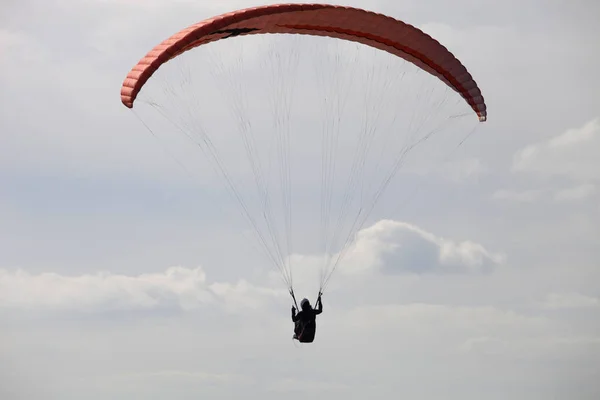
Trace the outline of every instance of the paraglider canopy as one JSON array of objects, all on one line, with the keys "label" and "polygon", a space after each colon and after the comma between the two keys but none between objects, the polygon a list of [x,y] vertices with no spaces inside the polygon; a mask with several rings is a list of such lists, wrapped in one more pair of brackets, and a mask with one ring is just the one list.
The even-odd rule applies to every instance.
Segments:
[{"label": "paraglider canopy", "polygon": [[[357,8],[327,4],[275,4],[237,10],[209,18],[181,30],[158,44],[133,66],[122,83],[121,102],[136,113],[140,102],[147,105],[170,122],[168,131],[181,133],[206,155],[221,176],[268,258],[280,272],[294,301],[291,260],[295,244],[293,230],[297,206],[314,203],[304,198],[297,201],[292,192],[295,177],[302,177],[303,190],[294,192],[307,197],[320,178],[320,227],[297,234],[303,239],[319,238],[319,251],[324,257],[319,288],[320,295],[361,228],[399,170],[406,165],[408,157],[427,143],[447,125],[457,122],[464,116],[475,123],[487,121],[487,107],[478,85],[462,63],[442,44],[416,27],[388,16]],[[289,40],[280,52],[251,49],[251,55],[260,59],[260,73],[241,68],[244,54],[226,47],[231,43],[262,39],[261,46],[266,42],[273,37],[300,38],[321,41],[310,49],[323,53],[300,56],[301,47]],[[294,85],[301,62],[316,64],[313,75],[301,85]],[[170,79],[166,70],[187,63],[198,52],[205,57],[192,68],[176,71]],[[239,183],[256,185],[256,208],[254,212]],[[214,53],[224,42],[228,59],[239,57],[237,62],[217,60]],[[224,117],[216,102],[223,97],[232,114]],[[302,223],[308,224],[317,211],[302,211]],[[275,204],[280,204],[283,224],[277,225]],[[351,58],[351,52],[370,51],[368,56]],[[218,81],[226,82],[211,92],[208,86]],[[307,177],[316,169],[320,175],[308,183]],[[222,152],[228,150],[231,154],[229,168]],[[212,125],[215,135],[205,122],[212,118],[218,121]],[[430,159],[426,153],[414,159],[425,162]],[[201,86],[194,88],[195,79],[202,80]],[[271,116],[258,115],[266,110],[271,111]],[[294,110],[301,110],[293,124]],[[321,163],[313,161],[321,151]],[[277,168],[278,174],[270,174],[269,168]],[[343,147],[345,152],[341,158],[337,150]],[[292,150],[307,154],[292,156]],[[235,180],[235,171],[245,176]],[[236,130],[241,141],[234,135],[226,136]],[[303,97],[297,93],[300,89],[307,92]],[[270,196],[277,191],[278,199]]]},{"label": "paraglider canopy", "polygon": [[482,121],[486,121],[487,115],[484,99],[476,83],[463,65],[440,43],[417,28],[388,16],[356,8],[325,4],[274,4],[235,11],[208,19],[191,26],[175,34],[158,45],[145,56],[129,73],[122,86],[121,98],[124,105],[131,108],[139,91],[152,74],[164,63],[190,49],[215,41],[243,35],[275,33],[284,34],[300,34],[324,36],[353,41],[384,50],[407,60],[439,78],[459,93],[466,100]]}]

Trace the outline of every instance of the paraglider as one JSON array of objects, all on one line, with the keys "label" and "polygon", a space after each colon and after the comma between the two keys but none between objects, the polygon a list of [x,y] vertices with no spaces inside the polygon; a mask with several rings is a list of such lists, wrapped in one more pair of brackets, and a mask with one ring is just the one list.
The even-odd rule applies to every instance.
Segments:
[{"label": "paraglider", "polygon": [[[319,296],[314,310],[306,299],[297,315],[295,306],[292,310],[296,338],[302,342],[313,342],[315,333],[315,317],[322,312],[321,295],[357,233],[362,227],[392,179],[405,162],[407,154],[420,146],[440,130],[433,117],[439,115],[450,120],[457,115],[444,116],[448,96],[458,94],[461,106],[469,109],[467,115],[475,114],[479,122],[487,121],[487,107],[478,85],[462,63],[442,44],[416,27],[388,16],[356,8],[326,4],[274,4],[238,10],[212,17],[181,30],[157,45],[130,70],[121,86],[121,101],[128,108],[133,109],[137,98],[155,73],[165,64],[197,48],[204,48],[209,44],[234,41],[262,34],[274,34],[321,38],[350,43],[389,55],[395,63],[403,62],[434,81],[418,80],[428,89],[418,88],[413,92],[399,90],[390,84],[402,79],[404,72],[386,69],[381,89],[372,87],[376,68],[369,70],[364,79],[349,78],[346,84],[341,82],[350,66],[339,61],[339,69],[316,86],[316,90],[324,90],[325,94],[312,100],[323,99],[322,111],[328,121],[322,121],[321,218],[321,231],[310,236],[320,237],[324,258],[319,285]],[[199,122],[203,100],[208,104],[215,100],[202,87],[195,92],[190,84],[193,74],[186,71],[178,84],[166,84],[160,88],[174,105],[170,108],[149,97],[147,103],[168,119],[212,160],[215,168],[224,178],[227,186],[256,235],[259,243],[269,259],[279,271],[293,298],[291,258],[293,246],[292,233],[292,176],[290,158],[292,131],[290,119],[294,85],[290,71],[277,56],[273,74],[267,83],[276,85],[271,105],[274,109],[272,135],[278,142],[272,147],[279,157],[279,186],[269,182],[263,165],[271,165],[272,160],[262,163],[258,159],[258,151],[266,141],[259,145],[252,135],[251,113],[240,98],[243,94],[242,85],[258,85],[253,78],[245,77],[229,87],[232,91],[220,90],[223,95],[232,94],[232,110],[249,162],[248,172],[255,179],[259,209],[253,216],[247,203],[221,156],[213,139],[227,131],[218,124],[219,133],[212,138]],[[334,171],[342,170],[341,161],[334,158],[339,136],[346,138],[355,130],[359,136],[354,146],[355,154],[339,205],[332,205]],[[366,90],[364,109],[357,107],[354,114],[364,111],[364,122],[351,124],[344,128],[343,101],[352,97],[341,89],[362,87]],[[279,228],[275,225],[270,190],[276,186],[281,190],[283,225]],[[384,174],[381,178],[364,173],[368,157],[373,153],[374,173]],[[256,100],[268,88],[260,86],[248,91],[255,104],[264,104]],[[384,104],[391,110],[390,123],[386,125],[378,120]],[[404,118],[395,118],[401,107],[414,107],[415,111]],[[445,99],[432,101],[430,97],[442,85]],[[381,152],[375,153],[372,143],[382,137]],[[241,158],[238,151],[232,159],[238,171]],[[386,165],[382,156],[387,151],[393,154],[391,161]],[[406,127],[398,128],[393,125],[397,120],[406,121]],[[393,142],[402,133],[406,133],[407,140]],[[401,101],[393,102],[393,95],[404,96]],[[325,75],[326,71],[319,65],[316,73]],[[354,203],[358,203],[354,215],[349,210]],[[234,69],[220,68],[220,72],[227,74]],[[424,103],[427,107],[424,112],[416,109]],[[337,219],[331,216],[333,210],[340,212]],[[321,61],[318,57],[305,57]],[[297,63],[300,56],[291,60]],[[309,136],[302,134],[298,140]]]},{"label": "paraglider", "polygon": [[320,292],[316,302],[316,308],[312,307],[309,300],[305,297],[300,304],[301,310],[296,315],[296,307],[292,305],[292,314],[291,318],[295,325],[294,328],[294,334],[293,339],[297,340],[302,343],[310,343],[314,341],[316,330],[316,316],[323,312],[322,297]]}]

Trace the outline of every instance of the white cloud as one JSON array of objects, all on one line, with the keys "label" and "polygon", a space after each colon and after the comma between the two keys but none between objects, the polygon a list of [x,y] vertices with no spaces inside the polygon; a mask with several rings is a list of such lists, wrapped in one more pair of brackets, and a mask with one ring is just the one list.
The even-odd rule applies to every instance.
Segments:
[{"label": "white cloud", "polygon": [[527,203],[531,204],[541,202],[545,200],[550,200],[559,203],[566,203],[586,200],[592,197],[596,191],[596,185],[589,183],[579,185],[560,189],[561,188],[532,189],[519,191],[507,189],[497,190],[492,194],[492,199],[499,201],[503,201],[513,203]]},{"label": "white cloud", "polygon": [[509,202],[520,203],[532,203],[536,201],[540,198],[543,193],[541,190],[533,190],[517,191],[509,190],[503,189],[505,190],[498,190],[492,194],[492,198],[496,200],[504,200]]},{"label": "white cloud", "polygon": [[128,381],[167,380],[172,381],[177,380],[197,382],[200,381],[205,383],[224,384],[249,384],[254,383],[252,379],[244,375],[232,374],[213,373],[201,371],[175,370],[161,370],[157,371],[149,372],[127,373],[118,375],[113,378],[116,381]]},{"label": "white cloud", "polygon": [[479,337],[473,337],[466,340],[463,344],[459,346],[460,350],[466,353],[475,353],[489,355],[497,355],[508,352],[510,347],[506,340],[503,340],[493,336],[483,336]]},{"label": "white cloud", "polygon": [[431,352],[438,356],[465,357],[484,355],[508,358],[527,356],[534,357],[543,357],[549,346],[544,346],[542,350],[530,345],[543,341],[548,342],[563,328],[553,320],[535,315],[520,314],[514,310],[491,306],[455,306],[440,304],[412,303],[414,304],[391,304],[359,307],[343,315],[343,322],[337,319],[331,323],[341,326],[335,329],[346,329],[354,340],[360,343],[365,342],[394,343],[395,348],[400,349],[406,355],[415,352]]},{"label": "white cloud", "polygon": [[562,309],[589,308],[596,308],[600,307],[600,298],[585,295],[578,293],[570,292],[568,293],[552,293],[546,296],[541,305],[544,308],[557,310]]},{"label": "white cloud", "polygon": [[570,188],[559,190],[554,193],[554,200],[558,202],[565,202],[578,201],[587,199],[592,196],[596,192],[596,188],[594,184],[584,184]]},{"label": "white cloud", "polygon": [[209,283],[202,268],[170,267],[163,273],[152,273],[130,276],[108,273],[91,274],[76,276],[65,276],[54,273],[43,273],[34,275],[21,270],[14,272],[0,269],[0,306],[8,308],[74,310],[139,309],[149,309],[170,306],[191,309],[211,304],[222,304],[230,311],[251,308],[257,308],[264,304],[264,298],[286,294],[280,291],[260,288],[243,281],[236,284],[222,283]]},{"label": "white cloud", "polygon": [[[356,233],[355,240],[344,251],[331,281],[335,287],[346,284],[362,285],[367,274],[373,276],[395,274],[416,275],[425,274],[479,274],[488,272],[505,261],[505,254],[491,252],[482,245],[470,240],[456,241],[438,236],[407,222],[388,220],[382,220]],[[327,260],[323,255],[292,254],[289,263],[292,267],[295,294],[313,293],[318,289],[317,284],[321,281],[323,271],[326,276],[340,256],[339,252],[331,255]],[[274,270],[269,275],[269,283],[274,286],[281,285],[281,274]]]},{"label": "white cloud", "polygon": [[489,306],[455,306],[440,304],[429,304],[416,303],[412,304],[393,304],[377,306],[370,306],[360,307],[351,311],[350,321],[355,321],[356,325],[372,330],[376,325],[389,325],[392,321],[400,331],[405,328],[433,327],[443,320],[447,330],[460,330],[467,329],[475,332],[480,329],[484,331],[493,327],[515,327],[527,325],[536,326],[547,322],[544,318],[521,315],[511,310],[504,310]]},{"label": "white cloud", "polygon": [[287,378],[275,382],[269,385],[267,389],[268,391],[288,393],[291,392],[299,392],[312,393],[317,392],[321,393],[326,392],[345,392],[351,389],[351,385],[342,384],[329,381],[326,382],[313,380],[304,380],[296,378]]},{"label": "white cloud", "polygon": [[581,351],[596,351],[600,338],[594,331],[598,327],[597,323],[591,329],[587,330],[578,324],[529,313],[521,313],[511,309],[498,306],[456,306],[441,304],[412,303],[403,304],[370,305],[351,310],[343,316],[344,321],[334,321],[335,324],[341,324],[358,341],[385,343],[391,341],[407,355],[412,351],[431,351],[439,356],[444,355],[452,357],[478,357],[482,356],[516,360],[525,357],[532,359],[543,359],[547,357],[563,357]]},{"label": "white cloud", "polygon": [[475,181],[482,176],[489,172],[489,169],[484,165],[480,159],[476,158],[467,158],[459,160],[444,163],[435,169],[435,172],[440,176],[452,182],[459,183],[465,183],[471,181]]},{"label": "white cloud", "polygon": [[254,285],[244,280],[241,280],[235,284],[227,283],[214,283],[210,285],[210,291],[217,296],[221,298],[226,309],[234,312],[241,309],[262,310],[265,306],[265,299],[278,297],[287,299],[289,295],[286,290],[280,289],[265,288]]},{"label": "white cloud", "polygon": [[452,180],[458,182],[463,182],[472,179],[479,178],[488,172],[488,168],[484,166],[480,159],[476,158],[470,158],[450,163],[445,166],[445,175],[449,177]]},{"label": "white cloud", "polygon": [[356,242],[349,251],[347,261],[342,269],[351,272],[358,272],[374,268],[387,273],[407,272],[412,273],[477,273],[486,272],[504,261],[503,255],[491,253],[480,244],[467,240],[459,242],[440,237],[408,223],[389,220],[382,220],[358,233]]},{"label": "white cloud", "polygon": [[[0,29],[0,55],[2,55],[16,47],[26,45],[26,39],[21,34],[14,32],[2,29]],[[3,56],[0,61],[6,61],[7,59]]]},{"label": "white cloud", "polygon": [[555,176],[564,177],[583,182],[600,179],[600,163],[596,153],[600,146],[600,120],[596,117],[578,128],[569,129],[565,132],[546,141],[532,144],[518,151],[513,158],[513,171],[520,172],[534,173],[543,176]]},{"label": "white cloud", "polygon": [[[72,276],[49,273],[32,274],[22,270],[12,272],[5,269],[0,269],[0,306],[10,308],[71,310],[146,309],[173,307],[192,309],[206,305],[221,304],[227,311],[260,310],[265,306],[265,299],[287,298],[288,294],[280,279],[279,272],[272,272],[267,287],[261,287],[242,279],[236,282],[209,282],[202,268],[171,267],[162,273],[149,273],[132,276],[105,272]],[[457,242],[436,236],[408,223],[388,220],[383,220],[359,232],[355,244],[350,247],[346,260],[340,264],[339,273],[353,275],[358,272],[400,273],[479,273],[488,271],[503,260],[502,255],[492,254],[480,244],[469,241]],[[304,292],[304,286],[316,285],[322,266],[322,257],[295,254],[291,257],[295,288],[302,287],[297,293]]]}]

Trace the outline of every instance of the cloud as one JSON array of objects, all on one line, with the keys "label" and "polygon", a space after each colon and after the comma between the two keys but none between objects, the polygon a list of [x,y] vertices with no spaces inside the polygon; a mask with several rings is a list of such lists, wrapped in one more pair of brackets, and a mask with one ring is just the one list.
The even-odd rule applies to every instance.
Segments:
[{"label": "cloud", "polygon": [[540,305],[543,308],[554,310],[585,308],[600,308],[600,298],[585,295],[578,293],[570,292],[568,293],[552,293],[548,295]]},{"label": "cloud", "polygon": [[504,201],[512,203],[529,203],[529,204],[541,202],[545,199],[553,201],[556,203],[568,203],[582,201],[589,199],[596,193],[596,185],[588,183],[571,187],[563,188],[531,189],[521,191],[505,189],[495,191],[492,195],[492,199],[499,201]]},{"label": "cloud", "polygon": [[515,203],[532,203],[536,201],[540,198],[543,193],[542,191],[538,190],[512,191],[514,190],[498,190],[492,194],[492,198],[496,200],[502,200]]},{"label": "cloud", "polygon": [[[412,303],[401,304],[368,305],[351,310],[344,314],[343,321],[335,321],[360,341],[369,342],[389,342],[393,340],[395,348],[400,348],[404,355],[426,351],[434,353],[438,356],[463,357],[490,357],[516,360],[524,358],[541,360],[547,357],[568,357],[580,351],[595,352],[600,339],[597,334],[597,325],[587,328],[577,322],[571,323],[566,320],[552,318],[538,314],[526,313],[497,305],[491,306],[456,306],[444,304]],[[576,332],[572,329],[576,326]]]},{"label": "cloud", "polygon": [[472,179],[476,179],[488,172],[488,168],[484,166],[480,159],[476,158],[469,158],[450,163],[444,166],[444,175],[447,176],[450,180],[461,183]]},{"label": "cloud", "polygon": [[519,151],[514,155],[512,169],[516,172],[522,172],[536,174],[542,176],[552,176],[563,177],[578,181],[591,181],[600,179],[600,163],[597,156],[597,150],[600,146],[600,119],[596,118],[589,121],[580,127],[570,129],[563,133],[548,140],[529,145]]},{"label": "cloud", "polygon": [[0,306],[5,308],[69,310],[87,311],[94,310],[132,310],[155,309],[165,307],[175,307],[187,310],[209,305],[221,305],[230,311],[258,308],[264,305],[264,296],[279,296],[287,292],[256,287],[242,280],[235,284],[225,283],[209,283],[202,268],[170,267],[163,273],[152,273],[130,276],[108,273],[89,274],[77,276],[66,276],[55,273],[43,273],[34,275],[21,270],[14,272],[0,269]]},{"label": "cloud", "polygon": [[289,295],[286,290],[280,290],[269,288],[260,287],[252,284],[244,280],[241,280],[235,284],[227,283],[214,283],[210,285],[210,291],[221,299],[226,309],[232,312],[243,309],[262,310],[265,305],[265,299],[278,297],[287,299]]},{"label": "cloud", "polygon": [[233,384],[237,385],[244,384],[252,384],[253,380],[249,377],[243,375],[233,374],[228,374],[212,373],[201,371],[171,370],[158,370],[160,371],[147,372],[127,373],[116,376],[113,379],[117,381],[141,381],[154,380],[185,381],[196,382],[200,381],[204,383],[215,384]]},{"label": "cloud", "polygon": [[466,353],[475,353],[489,355],[496,355],[500,354],[505,353],[509,350],[510,346],[506,341],[496,337],[490,336],[483,336],[479,337],[473,337],[466,340],[459,348],[462,351]]},{"label": "cloud", "polygon": [[[322,273],[328,274],[338,260],[335,276],[332,280],[336,286],[345,283],[363,284],[365,275],[370,275],[377,279],[378,274],[390,275],[405,274],[409,275],[432,274],[481,274],[488,273],[505,261],[505,254],[491,252],[482,245],[471,240],[457,241],[441,237],[407,222],[388,220],[382,220],[357,232],[353,241],[343,251],[325,256],[321,254],[293,254],[288,259],[288,265],[292,266],[294,289],[296,293],[304,293],[317,289],[313,286],[323,278]],[[281,285],[280,272],[273,271],[269,275],[269,285]]]},{"label": "cloud", "polygon": [[587,199],[595,193],[596,189],[595,185],[591,184],[584,184],[570,188],[559,190],[554,193],[554,200],[558,202],[568,202],[579,201]]},{"label": "cloud", "polygon": [[424,327],[437,325],[442,319],[448,330],[477,329],[485,330],[492,327],[516,327],[526,325],[539,325],[545,323],[546,319],[539,317],[533,317],[520,314],[511,310],[506,310],[489,306],[454,306],[441,304],[412,303],[414,304],[396,304],[365,306],[351,311],[351,319],[367,329],[371,329],[376,325],[387,325],[393,321],[399,330],[405,327]]},{"label": "cloud", "polygon": [[[0,29],[0,54],[4,54],[9,51],[13,49],[27,44],[26,39],[21,34],[3,29]],[[7,61],[3,57],[0,61]]]},{"label": "cloud", "polygon": [[593,357],[600,347],[600,337],[590,336],[553,336],[550,332],[530,337],[503,337],[490,332],[491,336],[483,336],[470,338],[463,343],[459,348],[459,352],[469,354],[489,357],[510,356],[517,358],[525,357],[532,358],[555,357],[563,357],[583,351]]},{"label": "cloud", "polygon": [[[435,167],[433,172],[451,182],[458,183],[466,183],[471,181],[475,181],[489,172],[489,168],[485,166],[483,162],[478,158],[467,158],[463,159],[447,162]],[[425,174],[426,170],[417,170],[416,173]]]},{"label": "cloud", "polygon": [[458,242],[440,237],[408,223],[389,220],[382,220],[358,233],[356,242],[349,252],[347,264],[343,269],[352,272],[356,272],[372,268],[378,269],[385,273],[481,273],[488,272],[504,260],[503,255],[491,253],[480,244],[469,240]]},{"label": "cloud", "polygon": [[349,390],[352,386],[350,385],[328,381],[305,380],[296,378],[288,378],[279,380],[269,385],[267,389],[268,391],[285,393],[294,392],[303,392],[312,393],[317,392],[321,393],[326,392],[344,392]]},{"label": "cloud", "polygon": [[[596,191],[596,186],[594,182],[600,180],[600,165],[595,150],[600,147],[600,119],[595,118],[577,128],[569,129],[563,133],[545,140],[525,146],[513,155],[511,172],[523,175],[529,178],[545,178],[544,188],[532,188],[525,190],[504,189],[495,191],[492,196],[493,199],[515,203],[528,203],[553,202],[557,204],[565,204],[585,201],[593,197]],[[565,187],[563,180],[576,183]],[[529,183],[530,188],[536,183]]]},{"label": "cloud", "polygon": [[509,357],[527,354],[539,356],[544,354],[532,350],[528,352],[529,344],[541,339],[548,339],[553,329],[557,329],[554,322],[550,319],[534,315],[525,315],[510,309],[505,309],[495,306],[454,306],[443,304],[411,303],[413,304],[392,304],[363,306],[350,311],[344,315],[344,321],[333,321],[343,326],[357,341],[386,342],[393,340],[397,348],[401,348],[405,355],[412,352],[427,351],[440,356],[478,355],[482,354]]},{"label": "cloud", "polygon": [[[288,293],[281,283],[279,272],[272,272],[264,287],[240,279],[236,282],[210,282],[201,266],[193,269],[179,266],[168,268],[165,272],[140,274],[136,276],[103,272],[72,276],[49,272],[34,274],[21,270],[13,272],[0,268],[0,307],[22,309],[74,310],[80,311],[103,310],[144,310],[170,308],[189,310],[205,306],[221,306],[226,312],[233,312],[264,309],[267,299],[288,298]],[[388,220],[383,220],[359,232],[355,244],[349,248],[345,264],[340,266],[340,272],[349,276],[362,272],[381,272],[385,274],[410,273],[414,274],[475,273],[486,273],[503,261],[503,256],[491,253],[480,244],[470,241],[457,242],[437,236],[408,223]],[[294,254],[291,259],[294,275],[294,288],[304,293],[303,285],[313,285],[317,282],[323,265],[321,256]]]}]

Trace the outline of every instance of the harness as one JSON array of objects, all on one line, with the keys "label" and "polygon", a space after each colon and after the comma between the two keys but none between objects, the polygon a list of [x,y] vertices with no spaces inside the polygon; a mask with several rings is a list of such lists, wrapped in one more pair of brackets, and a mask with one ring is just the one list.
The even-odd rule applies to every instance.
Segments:
[{"label": "harness", "polygon": [[[312,319],[305,324],[301,324],[300,323],[301,327],[300,333],[296,335],[298,340],[301,342],[302,341],[302,337],[307,327],[313,324],[313,323]],[[289,292],[293,300],[295,306],[297,310],[301,310],[298,306],[296,298],[292,288],[291,289],[290,287]],[[322,293],[323,292],[319,291],[318,297],[314,304],[318,301],[322,294]]]}]

